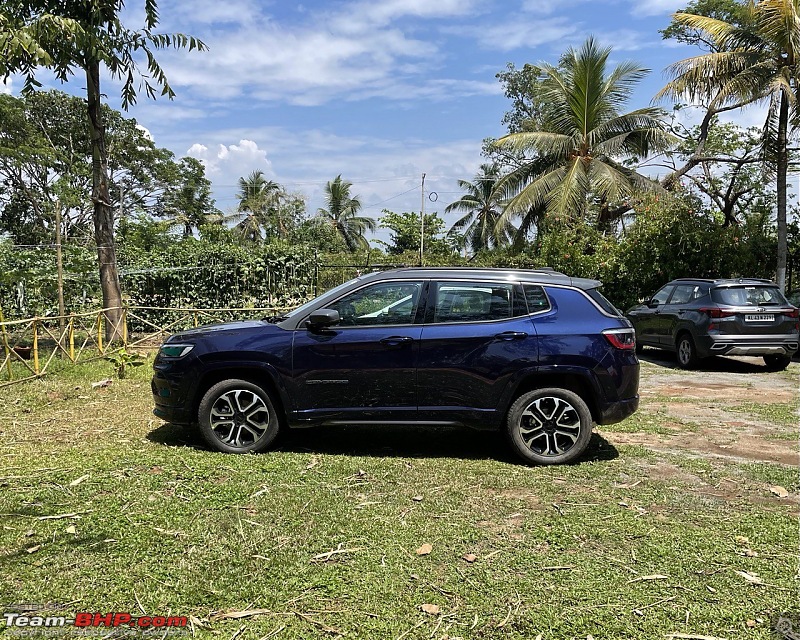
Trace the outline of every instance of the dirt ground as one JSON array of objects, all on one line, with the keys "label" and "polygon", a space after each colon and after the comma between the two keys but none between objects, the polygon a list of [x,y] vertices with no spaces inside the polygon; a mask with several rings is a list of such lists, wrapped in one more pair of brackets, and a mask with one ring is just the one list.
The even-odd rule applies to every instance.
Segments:
[{"label": "dirt ground", "polygon": [[[797,409],[800,396],[800,363],[794,361],[785,372],[768,372],[760,358],[714,358],[702,363],[699,369],[692,371],[677,369],[673,354],[646,349],[642,357],[642,371],[640,387],[641,402],[640,411],[663,416],[659,421],[660,433],[637,432],[633,433],[600,429],[601,434],[612,444],[637,444],[653,450],[667,452],[678,450],[710,458],[714,457],[742,461],[759,461],[797,466],[799,460],[800,416]],[[769,419],[770,405],[776,405],[784,417]],[[755,404],[762,410],[752,410]]]}]

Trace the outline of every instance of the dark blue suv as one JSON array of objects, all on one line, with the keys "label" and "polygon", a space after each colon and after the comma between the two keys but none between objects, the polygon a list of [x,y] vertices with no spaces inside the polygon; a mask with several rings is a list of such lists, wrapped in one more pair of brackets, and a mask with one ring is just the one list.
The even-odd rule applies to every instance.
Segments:
[{"label": "dark blue suv", "polygon": [[593,424],[613,424],[632,414],[638,406],[639,369],[632,326],[598,291],[599,281],[572,278],[551,269],[531,270],[432,268],[408,268],[364,275],[333,289],[284,316],[262,321],[234,322],[198,328],[173,335],[162,346],[155,361],[152,385],[156,415],[175,424],[198,424],[206,441],[216,450],[237,453],[267,450],[281,429],[321,425],[383,424],[464,425],[480,429],[505,430],[515,451],[530,463],[549,464],[569,462],[582,454],[589,442]]}]

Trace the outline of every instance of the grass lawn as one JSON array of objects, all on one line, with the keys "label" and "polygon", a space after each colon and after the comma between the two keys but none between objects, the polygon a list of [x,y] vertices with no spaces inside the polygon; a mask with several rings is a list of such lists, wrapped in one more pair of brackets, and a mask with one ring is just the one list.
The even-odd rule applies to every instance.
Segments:
[{"label": "grass lawn", "polygon": [[[577,465],[534,469],[519,464],[498,434],[405,428],[332,428],[285,433],[276,452],[238,457],[209,452],[193,431],[165,424],[152,416],[148,366],[130,370],[129,378],[93,390],[91,383],[112,375],[112,364],[101,362],[61,371],[39,381],[0,389],[0,615],[16,603],[64,603],[67,614],[84,611],[193,616],[193,633],[200,637],[238,638],[468,638],[585,639],[694,637],[771,639],[770,617],[798,608],[798,467],[614,442],[637,431],[657,440],[670,430],[661,395],[643,396],[643,409],[626,423],[596,433],[588,456]],[[793,419],[784,397],[771,410],[766,402],[752,403],[744,388],[734,413],[770,422],[784,435]],[[662,368],[643,366],[643,390]],[[780,499],[770,488],[786,488],[791,496]]]}]

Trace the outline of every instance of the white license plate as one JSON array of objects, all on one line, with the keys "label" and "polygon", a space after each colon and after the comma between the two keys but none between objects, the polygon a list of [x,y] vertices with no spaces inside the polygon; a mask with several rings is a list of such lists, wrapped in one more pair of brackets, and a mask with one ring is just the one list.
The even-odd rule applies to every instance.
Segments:
[{"label": "white license plate", "polygon": [[774,314],[745,314],[744,318],[746,322],[770,322],[774,321]]}]

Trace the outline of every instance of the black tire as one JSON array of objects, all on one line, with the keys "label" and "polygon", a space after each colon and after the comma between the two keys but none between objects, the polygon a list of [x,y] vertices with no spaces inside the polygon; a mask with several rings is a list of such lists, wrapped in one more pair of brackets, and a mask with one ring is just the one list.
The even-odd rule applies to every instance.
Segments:
[{"label": "black tire", "polygon": [[507,417],[507,435],[512,446],[516,453],[529,463],[543,465],[565,464],[574,460],[583,454],[590,441],[593,425],[591,414],[584,400],[574,392],[558,388],[535,389],[522,395],[512,404]]},{"label": "black tire", "polygon": [[698,360],[696,348],[691,335],[684,333],[679,335],[676,344],[676,359],[679,367],[685,369],[692,369],[696,367]]},{"label": "black tire", "polygon": [[635,345],[635,352],[637,356],[642,355],[644,349],[644,345],[637,339]]},{"label": "black tire", "polygon": [[207,391],[201,400],[198,411],[198,421],[201,433],[208,444],[217,451],[229,453],[247,453],[264,451],[269,447],[278,435],[280,425],[274,402],[269,393],[256,384],[245,380],[229,379],[216,384]]},{"label": "black tire", "polygon": [[772,354],[763,356],[763,359],[769,371],[781,371],[787,368],[791,361],[791,357],[787,355]]}]

